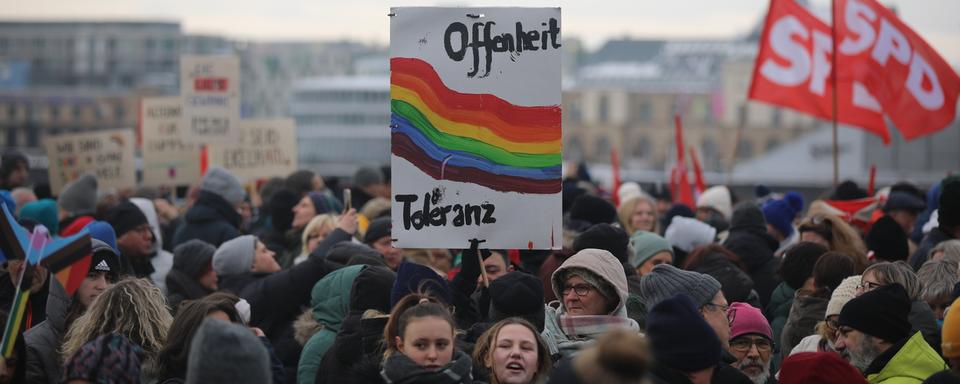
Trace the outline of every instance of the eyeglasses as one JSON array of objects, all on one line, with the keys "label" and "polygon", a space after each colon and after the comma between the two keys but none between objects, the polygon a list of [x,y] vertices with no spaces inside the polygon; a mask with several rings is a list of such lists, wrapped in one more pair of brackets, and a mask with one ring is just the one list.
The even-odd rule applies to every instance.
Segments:
[{"label": "eyeglasses", "polygon": [[578,296],[585,296],[590,293],[594,288],[588,284],[579,284],[574,286],[564,286],[561,292],[564,296],[568,294],[572,289],[576,294]]},{"label": "eyeglasses", "polygon": [[725,305],[709,302],[705,304],[700,308],[708,308],[711,310],[719,310],[725,313],[728,323],[732,324],[735,318],[736,311],[728,311],[730,305]]},{"label": "eyeglasses", "polygon": [[837,319],[829,319],[825,321],[826,326],[832,331],[837,331],[839,327],[839,324]]},{"label": "eyeglasses", "polygon": [[868,292],[880,287],[884,285],[867,281],[862,281],[857,287],[857,289],[862,291],[864,292]]},{"label": "eyeglasses", "polygon": [[747,352],[755,345],[758,351],[763,352],[769,352],[772,348],[772,344],[769,340],[761,338],[754,339],[746,338],[738,338],[730,341],[730,347],[734,350],[740,352]]}]

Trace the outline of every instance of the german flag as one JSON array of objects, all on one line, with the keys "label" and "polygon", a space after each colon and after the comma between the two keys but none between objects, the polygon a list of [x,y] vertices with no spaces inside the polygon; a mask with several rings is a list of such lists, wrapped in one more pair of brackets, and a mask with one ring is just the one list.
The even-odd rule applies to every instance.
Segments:
[{"label": "german flag", "polygon": [[52,273],[54,277],[64,288],[68,296],[72,296],[86,277],[92,260],[92,251],[91,238],[88,231],[84,230],[70,237],[57,239],[46,246],[44,257],[40,263]]}]

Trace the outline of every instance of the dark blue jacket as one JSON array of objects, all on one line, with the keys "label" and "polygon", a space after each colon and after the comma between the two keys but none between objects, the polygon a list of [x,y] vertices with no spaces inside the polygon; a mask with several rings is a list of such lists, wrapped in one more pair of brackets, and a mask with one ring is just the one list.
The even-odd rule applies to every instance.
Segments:
[{"label": "dark blue jacket", "polygon": [[239,228],[242,219],[238,211],[219,195],[206,191],[201,191],[196,203],[186,212],[184,223],[177,230],[174,236],[174,247],[192,239],[198,239],[218,247],[225,242],[241,235]]}]

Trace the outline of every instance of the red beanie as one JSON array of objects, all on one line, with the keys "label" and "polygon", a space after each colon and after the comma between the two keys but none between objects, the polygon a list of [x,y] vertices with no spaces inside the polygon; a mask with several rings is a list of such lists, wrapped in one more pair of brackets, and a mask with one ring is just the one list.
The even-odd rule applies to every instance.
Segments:
[{"label": "red beanie", "polygon": [[779,384],[865,384],[868,383],[859,371],[835,353],[829,352],[805,352],[791,355],[783,361],[779,375]]}]

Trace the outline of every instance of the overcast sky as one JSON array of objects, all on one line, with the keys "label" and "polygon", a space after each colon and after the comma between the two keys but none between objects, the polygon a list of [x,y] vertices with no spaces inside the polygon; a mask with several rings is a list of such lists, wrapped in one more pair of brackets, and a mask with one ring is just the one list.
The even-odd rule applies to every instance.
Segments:
[{"label": "overcast sky", "polygon": [[[730,37],[745,33],[764,17],[768,4],[767,0],[590,0],[546,1],[539,0],[431,1],[416,0],[406,1],[355,0],[342,2],[333,0],[53,0],[0,0],[0,19],[124,19],[180,21],[185,32],[222,35],[237,39],[272,40],[348,39],[387,44],[389,40],[389,21],[386,15],[391,6],[453,6],[460,5],[481,6],[562,6],[564,35],[581,37],[592,49],[608,38],[628,36],[644,38]],[[884,0],[884,4],[897,6],[903,20],[918,32],[955,66],[960,66],[960,0]],[[829,0],[810,0],[826,14],[829,8]]]}]

